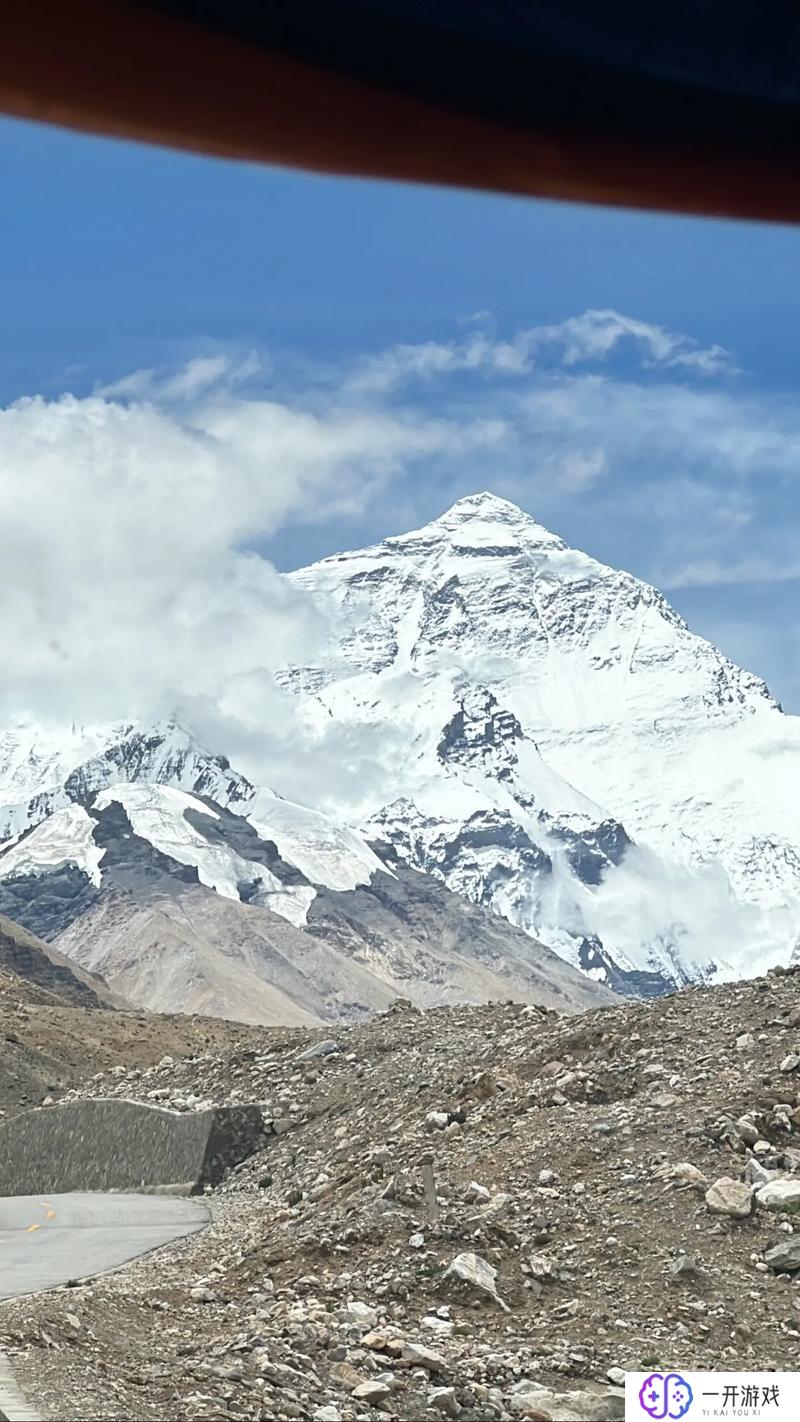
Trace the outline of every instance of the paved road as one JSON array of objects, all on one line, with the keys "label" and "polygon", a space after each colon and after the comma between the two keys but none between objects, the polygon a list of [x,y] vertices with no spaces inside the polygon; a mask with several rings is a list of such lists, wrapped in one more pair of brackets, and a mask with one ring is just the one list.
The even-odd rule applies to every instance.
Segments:
[{"label": "paved road", "polygon": [[129,1194],[74,1193],[59,1195],[0,1198],[0,1301],[109,1271],[166,1243],[198,1231],[209,1222],[207,1207],[198,1199]]}]

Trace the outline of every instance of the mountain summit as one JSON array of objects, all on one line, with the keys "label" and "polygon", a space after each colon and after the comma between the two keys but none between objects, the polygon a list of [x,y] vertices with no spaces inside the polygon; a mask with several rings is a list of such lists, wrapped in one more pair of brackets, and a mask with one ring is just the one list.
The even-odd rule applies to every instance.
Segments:
[{"label": "mountain summit", "polygon": [[574,549],[505,499],[483,492],[461,500],[425,527],[362,550],[329,558],[290,576],[326,610],[336,635],[312,664],[287,669],[284,679],[310,731],[332,716],[342,725],[383,730],[392,772],[335,810],[389,841],[405,859],[522,925],[592,971],[654,974],[665,983],[744,973],[788,958],[797,936],[795,904],[800,890],[800,722],[783,714],[764,684],[694,633],[655,588]]},{"label": "mountain summit", "polygon": [[[586,983],[574,970],[628,995],[660,993],[685,983],[754,974],[792,958],[798,937],[800,890],[800,720],[784,715],[763,683],[694,633],[656,589],[571,547],[512,503],[484,491],[461,499],[431,523],[364,549],[337,554],[287,576],[320,610],[324,638],[303,662],[287,665],[277,677],[298,724],[297,763],[275,766],[282,795],[254,786],[228,763],[224,744],[205,750],[181,724],[52,729],[27,722],[0,735],[0,909],[108,977],[120,992],[153,1005],[216,1002],[240,1012],[253,997],[252,970],[280,990],[257,1008],[259,1021],[287,1010],[325,1016],[323,984],[346,1016],[380,1005],[407,982],[420,1002],[486,997],[500,985],[529,996],[543,990],[576,1004]],[[293,789],[305,748],[313,749],[318,784],[312,807]],[[164,942],[172,943],[171,993],[159,997]],[[190,993],[192,933],[208,950]],[[108,962],[107,943],[119,944],[126,971]],[[570,972],[559,981],[551,952],[567,960]],[[224,958],[234,940],[242,962]],[[341,746],[352,772],[342,775]]]},{"label": "mountain summit", "polygon": [[490,539],[499,535],[531,545],[539,544],[544,547],[566,547],[560,539],[512,502],[487,491],[483,491],[460,499],[423,529],[387,540],[392,545],[416,539],[426,534],[452,537],[455,543],[466,530],[472,537],[486,538],[486,546],[491,546]]}]

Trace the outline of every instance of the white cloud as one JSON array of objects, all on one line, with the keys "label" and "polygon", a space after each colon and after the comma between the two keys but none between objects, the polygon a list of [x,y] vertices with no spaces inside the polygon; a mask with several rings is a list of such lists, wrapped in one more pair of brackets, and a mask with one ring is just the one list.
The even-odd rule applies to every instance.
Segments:
[{"label": "white cloud", "polygon": [[718,558],[697,559],[671,572],[664,571],[662,585],[666,588],[720,587],[756,583],[779,583],[800,580],[800,556],[782,562],[767,554],[753,553],[731,561]]},{"label": "white cloud", "polygon": [[254,351],[243,357],[235,357],[229,354],[204,355],[193,358],[175,373],[159,371],[151,368],[140,369],[112,383],[97,387],[94,393],[100,398],[116,400],[144,400],[161,404],[191,400],[216,388],[233,389],[266,372],[265,359]]},{"label": "white cloud", "polygon": [[556,487],[562,495],[570,496],[584,492],[599,483],[608,470],[608,459],[604,448],[596,446],[588,449],[577,448],[551,451],[544,453],[535,470],[536,484],[548,483]]},{"label": "white cloud", "polygon": [[[257,356],[200,355],[179,371],[142,370],[86,398],[24,399],[0,412],[0,516],[4,533],[4,573],[0,621],[0,706],[5,716],[26,712],[93,719],[142,716],[187,699],[239,727],[251,750],[265,726],[281,738],[289,703],[272,688],[271,669],[287,660],[301,661],[320,636],[320,614],[253,551],[267,540],[313,524],[382,518],[385,533],[417,525],[463,494],[485,486],[510,496],[564,533],[561,516],[577,508],[589,509],[593,536],[578,540],[600,555],[593,530],[618,525],[629,538],[618,559],[663,585],[697,586],[738,567],[776,579],[794,558],[758,559],[746,539],[758,488],[795,480],[800,466],[800,417],[789,403],[678,381],[675,364],[716,359],[680,337],[612,312],[591,313],[502,343],[477,330],[462,342],[394,348],[362,364],[360,392],[352,368],[321,380],[317,371],[282,399],[264,397],[266,369]],[[489,377],[480,387],[440,389],[435,415],[409,391],[398,401],[398,385],[411,370],[429,374],[477,368]],[[674,373],[634,380],[578,371],[580,361],[603,358],[621,342],[630,340],[644,362]],[[348,745],[341,750],[342,775],[369,776],[373,747]],[[508,380],[547,347],[558,357],[545,371],[531,367],[523,384]]]},{"label": "white cloud", "polygon": [[707,375],[734,372],[730,354],[718,344],[701,350],[690,337],[670,332],[663,327],[623,315],[613,310],[588,310],[577,318],[570,318],[557,325],[538,328],[528,333],[534,346],[552,346],[561,351],[562,364],[568,366],[605,359],[626,341],[637,349],[645,366],[669,369],[683,367]]},{"label": "white cloud", "polygon": [[355,515],[419,461],[461,459],[502,440],[503,424],[487,418],[456,421],[338,407],[332,400],[326,414],[209,387],[216,373],[195,363],[158,390],[158,403],[102,398],[25,399],[0,412],[0,524],[4,532],[3,587],[0,614],[0,702],[6,715],[29,711],[89,719],[138,716],[187,694],[210,697],[230,711],[239,700],[245,708],[277,664],[302,656],[312,634],[319,634],[319,613],[249,547],[287,526]]},{"label": "white cloud", "polygon": [[[604,361],[621,346],[629,345],[645,368],[678,369],[704,376],[736,373],[730,353],[718,344],[702,349],[691,338],[608,309],[591,310],[557,324],[543,325],[521,330],[509,340],[498,340],[479,330],[458,341],[395,345],[384,352],[358,360],[350,375],[347,388],[357,394],[385,394],[413,382],[427,382],[456,372],[473,371],[495,376],[518,377],[531,373],[539,364],[570,366]],[[479,313],[475,320],[485,321],[486,313]]]}]

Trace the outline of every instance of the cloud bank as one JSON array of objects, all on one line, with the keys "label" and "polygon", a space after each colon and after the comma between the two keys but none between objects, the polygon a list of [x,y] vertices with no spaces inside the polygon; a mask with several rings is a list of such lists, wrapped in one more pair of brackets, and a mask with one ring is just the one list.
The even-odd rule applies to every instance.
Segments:
[{"label": "cloud bank", "polygon": [[91,720],[142,715],[171,697],[194,695],[234,700],[237,687],[245,701],[270,670],[292,657],[301,659],[311,635],[319,636],[319,614],[251,545],[290,524],[321,521],[358,510],[422,461],[455,459],[492,445],[498,432],[488,421],[454,421],[331,406],[325,413],[209,387],[209,371],[199,381],[197,368],[177,374],[155,402],[102,396],[23,399],[0,413],[0,517],[4,546],[0,657],[4,670],[0,699],[5,715],[32,713]]},{"label": "cloud bank", "polygon": [[[395,347],[324,371],[309,364],[306,378],[282,376],[266,353],[202,355],[179,370],[138,370],[85,396],[28,397],[0,411],[0,507],[5,553],[0,618],[0,709],[5,720],[30,715],[92,722],[157,715],[177,704],[192,705],[257,759],[259,745],[285,747],[292,732],[290,703],[273,686],[273,670],[287,661],[300,662],[325,633],[321,612],[283,579],[262,552],[343,519],[361,541],[433,518],[458,496],[488,486],[518,502],[576,542],[665,586],[704,586],[737,574],[774,579],[800,562],[789,543],[752,547],[757,498],[766,487],[779,499],[793,487],[800,464],[800,413],[736,379],[730,353],[611,310],[591,312],[498,340],[483,323],[458,340]],[[372,747],[341,747],[341,774],[357,777],[374,758]]]}]

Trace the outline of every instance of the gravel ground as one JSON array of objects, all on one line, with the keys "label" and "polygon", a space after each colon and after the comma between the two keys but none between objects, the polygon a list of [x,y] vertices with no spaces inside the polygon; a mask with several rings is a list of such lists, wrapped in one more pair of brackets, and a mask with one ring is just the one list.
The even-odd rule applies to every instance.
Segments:
[{"label": "gravel ground", "polygon": [[[209,1195],[211,1229],[92,1283],[13,1303],[0,1315],[0,1340],[22,1384],[50,1418],[230,1418],[357,1422],[378,1416],[495,1422],[518,1417],[587,1422],[622,1416],[619,1369],[675,1368],[794,1369],[800,1340],[800,1156],[800,974],[791,971],[744,984],[688,990],[659,1001],[625,1004],[570,1018],[516,1005],[417,1011],[402,1003],[365,1026],[323,1031],[262,1031],[248,1041],[148,1066],[123,1059],[70,1094],[132,1096],[190,1110],[211,1102],[258,1101],[271,1128],[268,1144]],[[796,1271],[778,1273],[769,1250],[795,1241]],[[775,1209],[752,1188],[772,1176],[785,1182]]]}]

